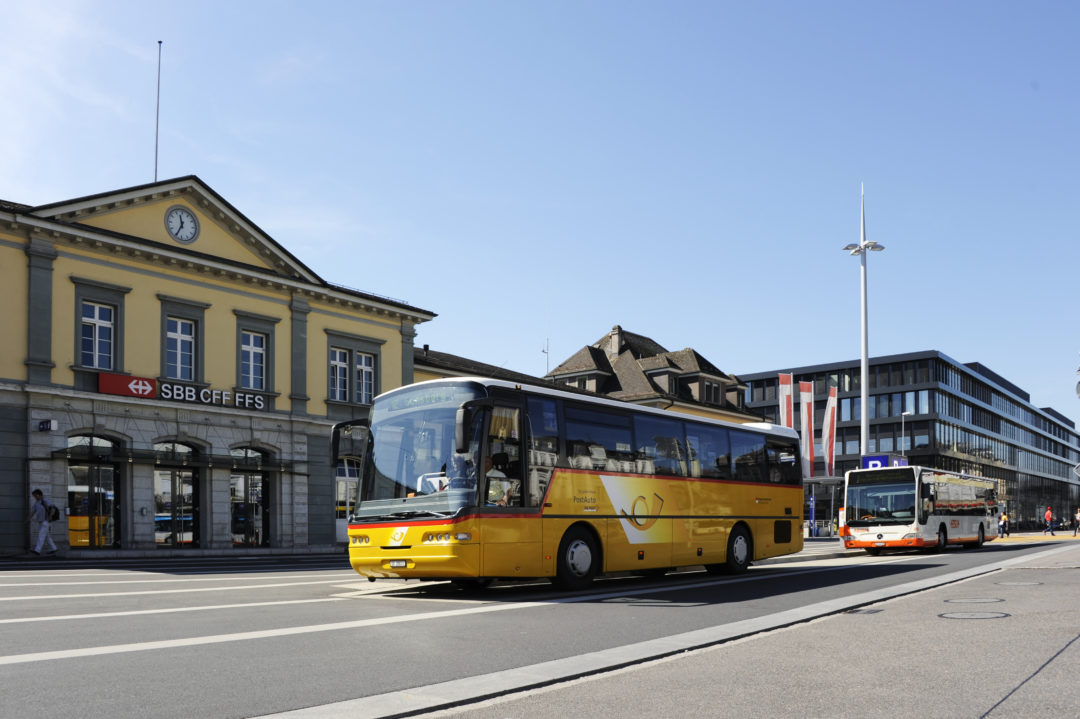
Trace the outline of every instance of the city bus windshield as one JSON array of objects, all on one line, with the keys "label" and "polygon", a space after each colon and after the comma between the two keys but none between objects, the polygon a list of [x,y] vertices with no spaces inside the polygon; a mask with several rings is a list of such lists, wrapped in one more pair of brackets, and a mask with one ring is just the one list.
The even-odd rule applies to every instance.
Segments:
[{"label": "city bus windshield", "polygon": [[866,472],[854,471],[849,474],[846,502],[846,521],[849,526],[860,526],[902,524],[910,524],[915,521],[917,501],[915,475],[912,468],[890,468]]},{"label": "city bus windshield", "polygon": [[[476,472],[480,433],[474,430],[468,451],[461,453],[455,452],[455,427],[458,409],[465,402],[483,397],[485,393],[481,385],[456,383],[443,385],[436,384],[413,388],[408,387],[375,399],[371,414],[370,437],[358,489],[358,499],[353,514],[353,519],[446,517],[476,503]],[[476,412],[475,421],[480,421],[482,415]]]}]

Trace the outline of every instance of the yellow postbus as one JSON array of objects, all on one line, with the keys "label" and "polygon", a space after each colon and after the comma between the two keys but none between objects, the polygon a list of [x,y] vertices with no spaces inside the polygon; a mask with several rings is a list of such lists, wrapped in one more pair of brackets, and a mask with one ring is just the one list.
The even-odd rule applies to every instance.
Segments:
[{"label": "yellow postbus", "polygon": [[701,565],[711,572],[743,572],[755,560],[801,551],[803,494],[798,437],[792,430],[767,424],[737,424],[699,418],[588,395],[483,378],[431,380],[393,390],[375,398],[369,420],[342,422],[332,429],[332,453],[338,463],[360,467],[356,499],[348,520],[348,545],[351,567],[368,578],[449,579],[464,584],[485,584],[491,580],[547,577],[563,588],[584,588],[599,574],[617,572],[660,573],[669,568]]}]

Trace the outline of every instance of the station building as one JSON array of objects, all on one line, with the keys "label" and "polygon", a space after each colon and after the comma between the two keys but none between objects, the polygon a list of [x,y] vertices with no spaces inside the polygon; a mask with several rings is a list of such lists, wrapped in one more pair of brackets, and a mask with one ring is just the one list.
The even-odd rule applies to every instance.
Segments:
[{"label": "station building", "polygon": [[331,422],[366,416],[375,394],[413,381],[415,327],[436,315],[397,300],[329,284],[194,175],[38,206],[0,200],[0,271],[7,303],[0,315],[5,339],[0,357],[0,555],[25,552],[29,545],[27,510],[31,490],[38,487],[61,508],[62,519],[51,528],[54,541],[70,554],[164,552],[179,554],[306,552],[334,547],[342,523],[337,506],[343,480],[329,463],[328,435]]},{"label": "station building", "polygon": [[[1080,437],[1073,421],[1056,410],[1032,405],[1028,393],[979,363],[961,363],[938,351],[924,351],[869,359],[869,455],[903,455],[911,465],[921,465],[992,478],[998,481],[998,493],[1016,528],[1042,528],[1046,506],[1067,522],[1080,506],[1080,479],[1073,470],[1080,462]],[[739,375],[746,386],[746,407],[775,423],[779,418],[778,373],[791,373],[795,382],[813,382],[814,391],[815,458],[821,458],[821,428],[830,385],[837,387],[838,404],[834,477],[825,477],[823,461],[816,461],[815,477],[808,482],[808,490],[817,484],[815,516],[829,523],[842,503],[837,493],[843,472],[860,466],[861,384],[860,360]],[[801,426],[797,401],[794,427]]]}]

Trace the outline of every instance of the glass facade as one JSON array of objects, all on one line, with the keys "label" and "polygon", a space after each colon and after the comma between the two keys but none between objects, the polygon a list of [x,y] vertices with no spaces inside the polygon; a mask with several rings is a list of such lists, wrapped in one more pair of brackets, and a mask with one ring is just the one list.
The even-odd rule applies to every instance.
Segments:
[{"label": "glass facade", "polygon": [[[1032,406],[1025,392],[978,364],[964,365],[934,351],[870,359],[868,376],[869,454],[905,454],[910,463],[998,479],[999,495],[1018,529],[1042,527],[1042,513],[1049,504],[1063,518],[1070,518],[1080,504],[1080,478],[1072,471],[1080,462],[1080,437],[1073,422],[1061,415]],[[829,385],[838,387],[835,476],[860,465],[861,376],[858,360],[780,371],[792,373],[794,381],[813,382],[815,393],[814,410],[816,477],[824,476],[821,429]],[[778,371],[739,375],[746,384],[747,408],[776,423],[779,412],[776,396]],[[796,402],[794,428],[800,427],[799,407]]]}]

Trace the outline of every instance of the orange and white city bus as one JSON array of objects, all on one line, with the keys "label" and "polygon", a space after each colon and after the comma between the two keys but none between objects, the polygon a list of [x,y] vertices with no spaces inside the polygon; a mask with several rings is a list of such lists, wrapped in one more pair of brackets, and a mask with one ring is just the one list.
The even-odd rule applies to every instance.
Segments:
[{"label": "orange and white city bus", "polygon": [[917,466],[894,466],[881,468],[852,470],[845,474],[844,522],[840,534],[846,548],[864,548],[869,554],[879,554],[882,550],[916,548],[940,551],[951,543],[976,548],[998,536],[998,518],[1000,511],[996,497],[996,482],[990,479]]},{"label": "orange and white city bus", "polygon": [[463,584],[482,585],[494,579],[548,577],[564,588],[586,587],[598,573],[627,572],[659,573],[673,567],[702,565],[711,572],[743,572],[753,560],[801,551],[803,492],[797,435],[792,430],[762,423],[745,425],[698,418],[588,395],[482,378],[456,378],[424,382],[392,390],[374,399],[369,422],[343,422],[334,427],[331,447],[335,460],[359,465],[358,496],[347,523],[350,565],[363,576],[454,580]]}]

